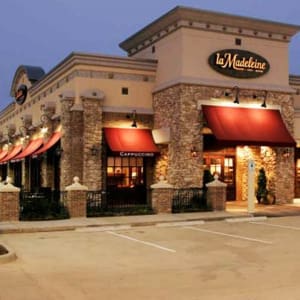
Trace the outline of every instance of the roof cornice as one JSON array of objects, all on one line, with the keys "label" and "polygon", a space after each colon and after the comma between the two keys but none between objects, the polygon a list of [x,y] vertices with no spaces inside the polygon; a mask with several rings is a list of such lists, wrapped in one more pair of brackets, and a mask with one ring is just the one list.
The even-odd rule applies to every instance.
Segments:
[{"label": "roof cornice", "polygon": [[277,35],[281,35],[286,42],[288,42],[291,36],[295,35],[296,33],[300,31],[300,26],[264,20],[253,18],[222,13],[196,9],[182,6],[177,6],[139,31],[122,42],[119,45],[122,49],[128,52],[133,48],[137,48],[141,44],[150,39],[154,36],[165,30],[170,31],[168,27],[172,26],[171,32],[185,26],[185,24],[179,21],[188,21],[187,25],[193,22],[197,22],[208,25],[202,29],[209,31],[216,31],[215,27],[211,29],[209,25],[220,25],[220,31],[226,27],[233,27],[237,29],[235,34],[239,34],[243,30],[250,30],[252,33],[263,32],[267,33],[267,37],[271,38],[272,34]]},{"label": "roof cornice", "polygon": [[73,52],[69,55],[56,66],[52,69],[39,81],[34,84],[29,90],[31,94],[33,94],[49,84],[65,73],[69,70],[78,65],[96,66],[109,67],[123,69],[128,69],[155,72],[157,65],[157,61],[150,59],[138,59],[125,57],[115,56],[102,55],[79,52]]}]

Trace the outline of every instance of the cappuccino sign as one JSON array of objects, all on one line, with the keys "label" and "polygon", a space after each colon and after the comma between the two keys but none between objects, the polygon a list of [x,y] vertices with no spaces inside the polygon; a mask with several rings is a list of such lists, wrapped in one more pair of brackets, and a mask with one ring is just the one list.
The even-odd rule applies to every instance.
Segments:
[{"label": "cappuccino sign", "polygon": [[217,51],[210,55],[208,61],[211,67],[216,71],[224,75],[239,78],[255,78],[261,76],[265,74],[270,70],[270,66],[267,60],[261,56],[252,52],[243,50],[235,49],[227,49],[223,50]]}]

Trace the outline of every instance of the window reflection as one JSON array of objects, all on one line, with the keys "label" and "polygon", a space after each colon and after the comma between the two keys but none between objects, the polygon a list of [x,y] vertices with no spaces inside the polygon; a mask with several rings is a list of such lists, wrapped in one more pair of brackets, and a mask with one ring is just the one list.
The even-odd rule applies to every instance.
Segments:
[{"label": "window reflection", "polygon": [[129,157],[131,158],[125,157],[108,157],[107,162],[107,185],[111,187],[116,187],[121,188],[130,187],[132,188],[138,185],[144,185],[144,176],[143,157]]}]

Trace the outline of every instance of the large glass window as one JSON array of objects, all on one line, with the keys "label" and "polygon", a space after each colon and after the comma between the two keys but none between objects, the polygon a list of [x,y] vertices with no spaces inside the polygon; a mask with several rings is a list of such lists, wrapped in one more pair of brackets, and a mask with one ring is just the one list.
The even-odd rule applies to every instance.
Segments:
[{"label": "large glass window", "polygon": [[121,188],[126,187],[134,187],[140,185],[144,185],[144,176],[143,157],[107,157],[107,185],[113,187],[117,187]]}]

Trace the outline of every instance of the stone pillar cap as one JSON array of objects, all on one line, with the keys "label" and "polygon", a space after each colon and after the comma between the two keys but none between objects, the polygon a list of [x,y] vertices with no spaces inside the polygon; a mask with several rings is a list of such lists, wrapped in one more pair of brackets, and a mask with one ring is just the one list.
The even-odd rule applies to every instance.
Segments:
[{"label": "stone pillar cap", "polygon": [[174,188],[174,186],[166,182],[168,181],[163,178],[165,177],[161,175],[159,178],[159,182],[151,185],[150,187],[153,189],[164,188]]},{"label": "stone pillar cap", "polygon": [[80,184],[79,181],[79,177],[75,176],[73,179],[73,184],[70,185],[66,187],[66,191],[84,190],[88,190],[88,187]]},{"label": "stone pillar cap", "polygon": [[20,192],[20,188],[16,187],[11,183],[12,181],[13,180],[9,177],[7,177],[6,182],[6,184],[1,184],[0,187],[0,192]]},{"label": "stone pillar cap", "polygon": [[210,182],[205,185],[208,187],[226,187],[227,185],[226,183],[222,182],[218,179],[219,177],[216,173],[214,176],[214,181]]}]

